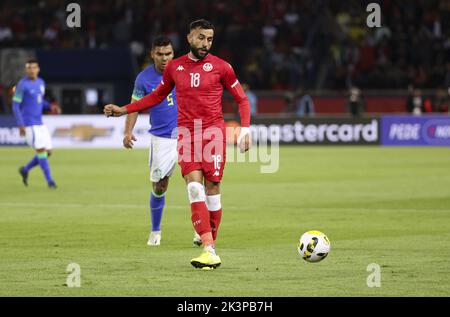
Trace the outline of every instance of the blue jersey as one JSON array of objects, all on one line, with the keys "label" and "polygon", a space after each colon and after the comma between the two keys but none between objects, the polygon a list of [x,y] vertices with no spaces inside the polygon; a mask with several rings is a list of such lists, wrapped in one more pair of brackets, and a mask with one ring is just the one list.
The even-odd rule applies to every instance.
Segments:
[{"label": "blue jersey", "polygon": [[[158,105],[157,105],[149,109],[150,117],[149,119],[151,127],[149,132],[156,136],[170,138],[177,138],[176,127],[177,129],[177,112],[178,114],[177,106],[175,88],[167,97],[167,98]],[[138,100],[151,93],[160,83],[162,79],[162,75],[156,70],[154,65],[151,65],[138,74],[136,79],[132,97],[133,99]]]},{"label": "blue jersey", "polygon": [[44,108],[49,109],[49,103],[44,99],[45,89],[45,82],[40,78],[33,80],[27,77],[23,77],[18,83],[13,98],[13,110],[18,126],[23,126],[42,125],[42,113]]}]

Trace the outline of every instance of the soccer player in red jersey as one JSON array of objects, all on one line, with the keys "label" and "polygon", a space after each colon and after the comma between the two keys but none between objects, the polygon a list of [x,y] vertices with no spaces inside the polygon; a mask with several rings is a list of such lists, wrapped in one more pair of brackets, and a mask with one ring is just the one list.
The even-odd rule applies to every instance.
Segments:
[{"label": "soccer player in red jersey", "polygon": [[195,230],[200,235],[205,251],[198,257],[191,260],[191,264],[197,268],[217,268],[221,263],[220,257],[215,253],[215,244],[222,213],[220,190],[220,184],[226,159],[226,142],[225,125],[223,117],[221,100],[224,86],[230,92],[239,106],[241,121],[240,133],[237,141],[241,152],[248,151],[251,143],[249,131],[250,119],[250,108],[248,100],[230,64],[219,58],[209,53],[214,37],[214,26],[206,20],[198,20],[190,23],[190,31],[187,37],[190,47],[189,53],[171,61],[166,66],[161,83],[152,93],[137,101],[122,107],[110,104],[104,107],[104,114],[116,117],[147,109],[160,103],[175,87],[178,106],[178,159],[182,174],[186,182],[192,215],[191,219]]}]

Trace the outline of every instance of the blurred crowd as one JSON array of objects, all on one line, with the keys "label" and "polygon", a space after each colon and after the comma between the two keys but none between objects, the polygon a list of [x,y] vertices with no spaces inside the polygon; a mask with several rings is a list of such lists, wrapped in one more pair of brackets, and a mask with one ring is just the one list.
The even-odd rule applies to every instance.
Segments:
[{"label": "blurred crowd", "polygon": [[[0,5],[0,47],[84,48],[88,49],[129,46],[141,66],[148,63],[148,50],[153,37],[162,32],[173,40],[178,55],[187,51],[186,35],[190,21],[197,18],[207,18],[216,25],[216,36],[212,52],[233,64],[240,79],[254,89],[288,90],[307,89],[349,89],[356,86],[362,89],[406,89],[411,85],[420,89],[450,87],[450,0],[389,0],[377,1],[355,0],[175,0],[81,0],[75,1],[53,0],[1,0]],[[66,5],[71,2],[80,3],[82,10],[82,28],[69,29],[66,25]],[[381,28],[369,28],[366,24],[368,13],[365,8],[369,2],[380,2],[382,11]]]}]

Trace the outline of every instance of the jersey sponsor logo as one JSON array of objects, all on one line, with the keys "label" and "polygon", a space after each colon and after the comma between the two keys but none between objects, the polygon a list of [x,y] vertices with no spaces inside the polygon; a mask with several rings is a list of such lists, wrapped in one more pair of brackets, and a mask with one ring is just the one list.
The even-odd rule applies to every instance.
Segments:
[{"label": "jersey sponsor logo", "polygon": [[205,63],[203,66],[203,70],[206,72],[210,72],[213,68],[212,64],[210,63]]},{"label": "jersey sponsor logo", "polygon": [[179,65],[176,70],[177,71],[184,71],[185,70],[183,66],[181,65]]}]

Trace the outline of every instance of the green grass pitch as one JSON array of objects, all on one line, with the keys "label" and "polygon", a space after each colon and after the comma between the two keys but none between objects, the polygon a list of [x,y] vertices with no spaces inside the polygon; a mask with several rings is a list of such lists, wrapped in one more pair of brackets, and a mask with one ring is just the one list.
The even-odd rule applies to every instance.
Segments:
[{"label": "green grass pitch", "polygon": [[[17,168],[31,158],[32,150],[25,148],[1,148],[0,153],[0,296],[289,296],[450,296],[450,148],[316,147],[280,147],[280,170],[273,174],[261,174],[257,163],[231,163],[226,166],[222,189],[223,218],[217,248],[223,265],[215,271],[195,270],[188,261],[200,254],[200,249],[191,246],[193,232],[185,186],[177,168],[170,182],[163,222],[163,238],[161,247],[148,247],[149,218],[148,203],[149,187],[146,150],[56,150],[51,160],[52,172],[59,187],[56,191],[47,189],[39,167],[31,171],[29,188],[23,187]],[[313,229],[323,231],[331,239],[332,249],[328,257],[320,263],[306,263],[297,253],[296,245],[301,233]],[[81,270],[81,288],[69,288],[66,284],[68,263],[79,263]],[[372,262],[381,266],[381,287],[368,288],[366,280],[369,274],[367,267]]]}]

